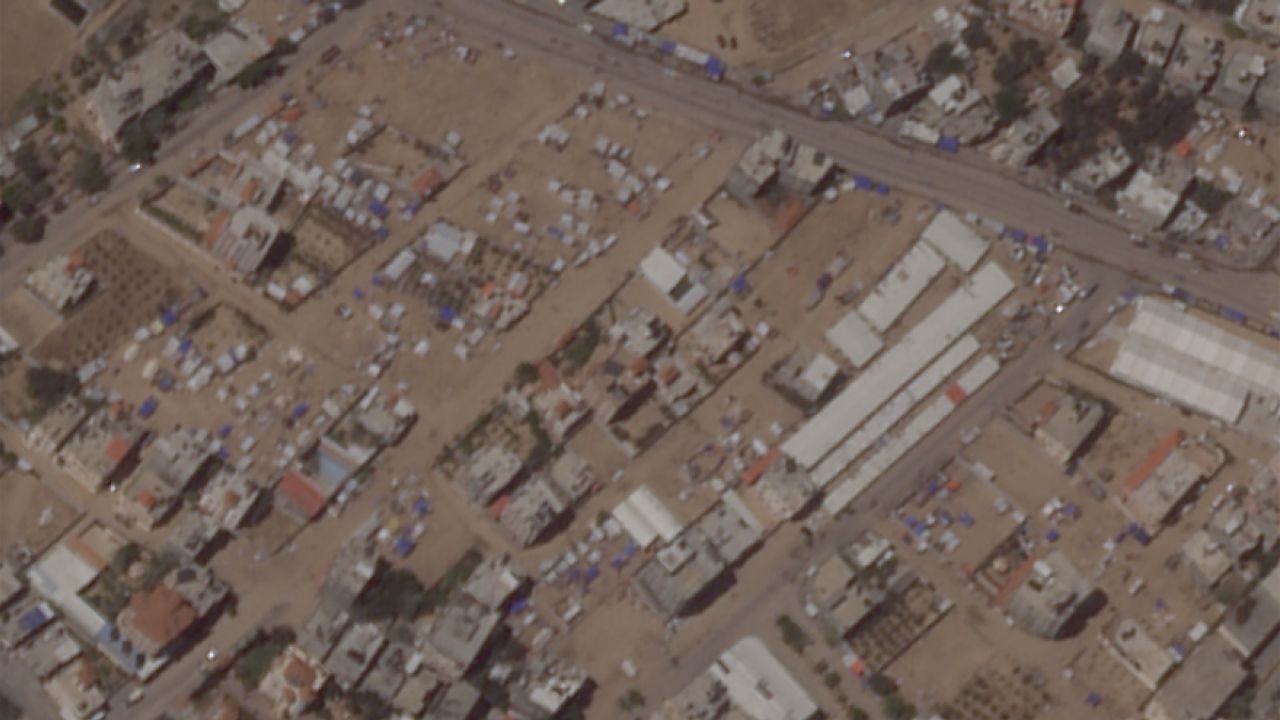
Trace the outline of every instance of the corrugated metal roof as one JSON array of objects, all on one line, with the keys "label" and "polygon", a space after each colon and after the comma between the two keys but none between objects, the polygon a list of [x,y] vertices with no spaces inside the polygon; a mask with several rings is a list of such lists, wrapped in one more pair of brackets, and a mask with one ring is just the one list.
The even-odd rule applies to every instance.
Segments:
[{"label": "corrugated metal roof", "polygon": [[903,337],[899,343],[885,351],[852,383],[783,444],[784,451],[807,468],[812,468],[894,394],[1015,288],[1014,283],[997,263],[991,262],[984,266],[927,317]]},{"label": "corrugated metal roof", "polygon": [[828,329],[825,334],[826,339],[836,348],[857,368],[861,368],[883,349],[884,343],[857,312],[851,310],[835,324]]},{"label": "corrugated metal roof", "polygon": [[876,330],[882,332],[891,326],[922,293],[945,266],[945,259],[926,242],[918,241],[895,264],[859,306],[858,311]]},{"label": "corrugated metal roof", "polygon": [[941,210],[933,219],[922,233],[921,237],[946,256],[953,263],[966,272],[970,271],[984,256],[988,248],[988,243],[969,226],[953,213],[948,210]]}]

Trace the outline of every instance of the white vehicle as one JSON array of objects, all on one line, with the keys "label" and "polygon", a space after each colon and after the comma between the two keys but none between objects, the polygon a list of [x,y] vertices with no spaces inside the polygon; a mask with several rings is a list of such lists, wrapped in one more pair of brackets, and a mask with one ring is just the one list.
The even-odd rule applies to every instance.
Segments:
[{"label": "white vehicle", "polygon": [[132,174],[140,171],[143,167],[142,163],[136,162],[131,164],[127,168],[128,172]]},{"label": "white vehicle", "polygon": [[133,689],[126,697],[127,704],[131,706],[135,705],[141,701],[145,696],[145,688],[140,686]]}]

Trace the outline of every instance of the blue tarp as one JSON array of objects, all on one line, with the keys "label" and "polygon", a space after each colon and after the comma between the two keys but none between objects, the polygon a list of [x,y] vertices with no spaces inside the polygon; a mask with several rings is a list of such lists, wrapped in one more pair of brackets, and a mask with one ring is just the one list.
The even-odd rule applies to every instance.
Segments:
[{"label": "blue tarp", "polygon": [[530,603],[528,597],[524,596],[519,596],[512,601],[510,608],[510,613],[518,613],[523,611],[528,608]]},{"label": "blue tarp", "polygon": [[1226,250],[1229,244],[1229,237],[1225,234],[1219,234],[1215,239],[1214,243],[1216,247],[1220,250]]},{"label": "blue tarp", "polygon": [[1099,693],[1091,691],[1087,695],[1085,701],[1090,707],[1096,707],[1101,704],[1102,698]]},{"label": "blue tarp", "polygon": [[1219,311],[1222,317],[1238,323],[1243,323],[1246,321],[1246,317],[1245,313],[1233,308],[1226,306],[1222,306]]},{"label": "blue tarp", "polygon": [[553,225],[548,225],[546,228],[546,232],[554,238],[562,240],[565,236],[565,232],[557,226]]},{"label": "blue tarp", "polygon": [[1181,288],[1177,288],[1175,287],[1173,291],[1172,296],[1176,299],[1183,302],[1193,302],[1193,296],[1187,291]]},{"label": "blue tarp", "polygon": [[1038,253],[1046,253],[1050,251],[1049,243],[1045,236],[1037,234],[1031,237],[1029,243]]},{"label": "blue tarp", "polygon": [[446,306],[439,309],[439,318],[446,323],[451,323],[457,316],[456,311],[450,307]]},{"label": "blue tarp", "polygon": [[1140,526],[1135,522],[1131,522],[1128,528],[1128,531],[1141,545],[1146,546],[1151,540],[1150,535]]},{"label": "blue tarp", "polygon": [[628,33],[628,27],[625,23],[617,22],[613,25],[611,32],[611,38],[618,38],[625,37]]},{"label": "blue tarp", "polygon": [[1056,542],[1060,538],[1060,534],[1057,529],[1051,529],[1046,533],[1045,537],[1047,542],[1052,543]]},{"label": "blue tarp", "polygon": [[1138,296],[1139,292],[1138,288],[1134,287],[1130,287],[1124,291],[1120,297],[1120,299],[1126,302],[1130,302]]},{"label": "blue tarp", "polygon": [[162,311],[161,318],[162,321],[165,326],[169,326],[175,323],[177,319],[177,315],[174,310],[167,308]]},{"label": "blue tarp", "polygon": [[230,458],[230,451],[226,448],[221,448],[218,453],[218,458],[226,463]]},{"label": "blue tarp", "polygon": [[888,195],[891,189],[889,185],[885,183],[878,183],[875,188],[875,192],[881,195]]},{"label": "blue tarp", "polygon": [[415,547],[414,541],[409,536],[400,536],[394,545],[394,551],[402,557],[406,557],[412,552]]},{"label": "blue tarp", "polygon": [[598,564],[593,564],[587,568],[585,579],[588,583],[600,576],[600,569]]},{"label": "blue tarp", "polygon": [[301,419],[309,410],[309,404],[305,402],[299,402],[292,411],[292,418],[295,420]]},{"label": "blue tarp", "polygon": [[957,153],[959,149],[959,142],[957,138],[945,136],[939,138],[936,144],[937,148],[949,153]]},{"label": "blue tarp", "polygon": [[33,607],[21,616],[18,620],[18,627],[25,633],[31,633],[39,629],[51,619],[40,607]]},{"label": "blue tarp", "polygon": [[225,424],[218,430],[218,437],[222,439],[226,438],[230,435],[233,429],[231,424]]},{"label": "blue tarp", "polygon": [[391,232],[389,228],[384,226],[377,229],[374,234],[379,240],[385,240],[390,237]]},{"label": "blue tarp", "polygon": [[745,274],[740,274],[734,278],[731,285],[733,292],[740,296],[747,294],[749,287]]},{"label": "blue tarp", "polygon": [[183,338],[179,344],[179,353],[184,355],[189,352],[193,345],[193,341],[189,338]]},{"label": "blue tarp", "polygon": [[963,512],[957,517],[960,524],[966,527],[972,527],[975,523],[973,516],[967,512]]},{"label": "blue tarp", "polygon": [[148,397],[143,401],[138,410],[138,414],[145,419],[150,417],[154,413],[158,406],[158,400],[154,397]]},{"label": "blue tarp", "polygon": [[622,552],[622,556],[627,559],[629,559],[639,551],[639,546],[633,542],[629,542],[624,548]]},{"label": "blue tarp", "polygon": [[852,177],[853,182],[856,189],[867,190],[874,188],[875,183],[870,177],[855,174]]},{"label": "blue tarp", "polygon": [[162,391],[167,392],[171,390],[174,385],[174,378],[166,373],[159,376],[157,380],[157,385]]},{"label": "blue tarp", "polygon": [[1013,228],[1008,230],[1009,235],[1015,240],[1019,242],[1026,242],[1027,238],[1027,234],[1024,230]]},{"label": "blue tarp", "polygon": [[723,62],[715,56],[710,56],[706,63],[705,68],[708,75],[713,79],[718,81],[723,78],[726,68]]},{"label": "blue tarp", "polygon": [[414,504],[414,510],[419,517],[423,517],[431,512],[432,506],[430,502],[427,498],[419,498]]},{"label": "blue tarp", "polygon": [[369,211],[380,219],[384,219],[389,216],[390,210],[386,205],[376,200],[371,200],[368,206]]},{"label": "blue tarp", "polygon": [[365,292],[360,288],[358,287],[353,289],[352,296],[357,300],[362,300],[365,296]]},{"label": "blue tarp", "polygon": [[677,42],[670,40],[662,40],[659,46],[660,53],[669,54],[673,54],[677,46]]}]

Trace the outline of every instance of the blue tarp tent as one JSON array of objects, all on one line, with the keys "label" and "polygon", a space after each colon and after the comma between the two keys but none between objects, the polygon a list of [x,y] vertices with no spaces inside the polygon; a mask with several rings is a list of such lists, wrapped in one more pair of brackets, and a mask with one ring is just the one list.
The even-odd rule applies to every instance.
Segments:
[{"label": "blue tarp tent", "polygon": [[391,232],[389,228],[384,226],[377,229],[377,231],[373,234],[380,240],[385,240],[390,237]]},{"label": "blue tarp tent", "polygon": [[671,40],[662,40],[659,46],[659,51],[665,54],[670,54],[674,53],[677,46],[677,43]]},{"label": "blue tarp tent", "polygon": [[440,320],[446,323],[452,323],[457,316],[456,311],[450,307],[446,306],[439,309],[439,316]]},{"label": "blue tarp tent", "polygon": [[226,438],[230,435],[233,429],[231,424],[225,424],[218,430],[218,437],[222,439]]},{"label": "blue tarp tent", "polygon": [[431,512],[432,506],[429,500],[423,497],[415,501],[414,506],[415,511],[419,517],[425,516]]},{"label": "blue tarp tent", "polygon": [[723,78],[726,68],[723,62],[715,56],[710,56],[705,65],[705,69],[708,75],[717,82]]},{"label": "blue tarp tent", "polygon": [[154,413],[158,406],[158,400],[153,396],[152,396],[145,399],[138,409],[138,414],[144,419],[148,418]]},{"label": "blue tarp tent", "polygon": [[162,311],[161,318],[162,321],[165,326],[169,326],[173,324],[177,321],[177,315],[174,310],[167,308]]},{"label": "blue tarp tent", "polygon": [[745,295],[749,290],[749,286],[745,274],[740,274],[734,278],[731,285],[733,292],[740,296]]},{"label": "blue tarp tent", "polygon": [[402,536],[395,541],[394,550],[400,557],[406,557],[412,552],[415,547],[414,541],[409,536]]},{"label": "blue tarp tent", "polygon": [[193,345],[193,341],[189,338],[183,338],[179,344],[179,353],[184,355],[189,352]]},{"label": "blue tarp tent", "polygon": [[1226,306],[1222,306],[1219,311],[1222,316],[1227,319],[1242,324],[1246,321],[1246,317],[1245,313],[1233,308]]},{"label": "blue tarp tent", "polygon": [[611,32],[611,37],[616,39],[617,38],[625,37],[628,33],[628,26],[624,23],[618,22],[613,25]]},{"label": "blue tarp tent", "polygon": [[959,149],[959,140],[953,137],[941,136],[935,145],[942,150],[949,153],[957,153]]},{"label": "blue tarp tent", "polygon": [[309,404],[305,402],[299,402],[292,411],[292,418],[295,420],[301,419],[309,410]]}]

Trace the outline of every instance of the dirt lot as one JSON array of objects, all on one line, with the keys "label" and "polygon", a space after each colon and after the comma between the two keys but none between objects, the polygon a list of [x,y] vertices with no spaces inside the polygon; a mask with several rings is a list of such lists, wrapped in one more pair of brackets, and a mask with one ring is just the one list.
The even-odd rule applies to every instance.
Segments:
[{"label": "dirt lot", "polygon": [[855,18],[860,19],[879,8],[894,4],[883,0],[791,0],[787,3],[768,0],[726,0],[722,2],[691,2],[685,15],[660,30],[660,34],[672,37],[723,57],[732,65],[750,65],[774,69],[790,64],[814,51],[815,47],[826,44]]},{"label": "dirt lot", "polygon": [[74,26],[50,7],[48,0],[4,0],[0,5],[0,117],[7,116],[15,102],[25,90],[66,53],[74,39]]},{"label": "dirt lot", "polygon": [[7,556],[9,550],[23,543],[36,555],[57,538],[79,517],[79,513],[60,499],[37,478],[29,474],[16,471],[0,472],[0,495],[5,499],[0,505],[0,552]]}]

